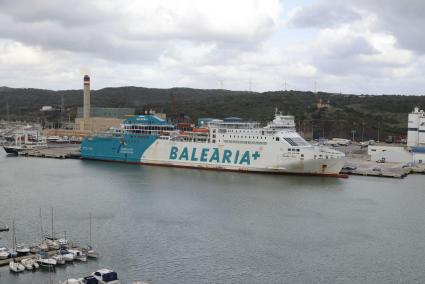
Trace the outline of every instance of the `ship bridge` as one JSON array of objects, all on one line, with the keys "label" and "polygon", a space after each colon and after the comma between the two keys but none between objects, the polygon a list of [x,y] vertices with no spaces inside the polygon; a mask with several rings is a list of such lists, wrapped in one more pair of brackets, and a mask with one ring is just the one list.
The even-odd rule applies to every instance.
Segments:
[{"label": "ship bridge", "polygon": [[136,116],[132,116],[128,118],[122,123],[122,127],[126,133],[132,133],[149,135],[156,134],[160,134],[164,132],[174,131],[175,129],[174,125],[170,124],[165,120],[153,115],[138,115]]}]

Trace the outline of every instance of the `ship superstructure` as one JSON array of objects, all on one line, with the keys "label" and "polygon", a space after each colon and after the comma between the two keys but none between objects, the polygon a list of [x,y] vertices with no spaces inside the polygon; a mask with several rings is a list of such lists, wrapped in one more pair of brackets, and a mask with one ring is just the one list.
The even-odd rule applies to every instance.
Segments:
[{"label": "ship superstructure", "polygon": [[344,154],[331,148],[313,146],[303,139],[296,131],[293,116],[286,116],[276,112],[274,120],[264,127],[256,122],[245,122],[235,119],[209,121],[206,126],[201,128],[179,129],[175,126],[153,115],[141,115],[130,117],[123,122],[121,130],[88,138],[83,141],[81,147],[82,158],[89,159],[167,166],[222,170],[319,175],[338,176],[344,162]]}]

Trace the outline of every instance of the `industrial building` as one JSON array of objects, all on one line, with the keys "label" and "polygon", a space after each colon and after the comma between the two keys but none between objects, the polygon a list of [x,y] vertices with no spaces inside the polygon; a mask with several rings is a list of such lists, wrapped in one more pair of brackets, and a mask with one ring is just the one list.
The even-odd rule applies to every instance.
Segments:
[{"label": "industrial building", "polygon": [[412,163],[425,164],[425,112],[417,107],[408,115],[408,126],[407,147],[395,146],[369,146],[368,153],[370,156],[372,161],[401,163]]},{"label": "industrial building", "polygon": [[[90,113],[89,117],[115,118],[124,119],[128,117],[128,115],[132,115],[136,113],[134,108],[113,108],[95,107],[91,107],[90,109]],[[78,107],[77,110],[77,118],[82,118],[84,117],[83,112],[83,107]]]},{"label": "industrial building", "polygon": [[122,120],[127,116],[136,114],[134,108],[109,108],[91,107],[90,92],[90,77],[85,74],[83,83],[84,89],[84,97],[83,101],[84,103],[83,107],[77,109],[77,117],[75,120],[75,126],[76,130],[83,131],[87,131],[91,133],[104,132],[112,127],[119,128]]},{"label": "industrial building", "polygon": [[83,107],[79,107],[77,110],[77,115],[73,129],[46,129],[45,131],[47,136],[66,136],[70,137],[75,136],[83,137],[92,135],[99,132],[104,132],[108,130],[112,127],[119,128],[121,123],[127,116],[135,114],[135,108],[111,108],[91,107],[90,90],[90,77],[85,74],[83,81]]}]

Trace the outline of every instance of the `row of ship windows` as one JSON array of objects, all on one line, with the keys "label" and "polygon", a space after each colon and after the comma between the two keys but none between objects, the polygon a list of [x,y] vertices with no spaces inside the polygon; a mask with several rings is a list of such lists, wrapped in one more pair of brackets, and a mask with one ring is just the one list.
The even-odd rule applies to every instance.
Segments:
[{"label": "row of ship windows", "polygon": [[[264,131],[259,131],[243,130],[233,130],[225,129],[227,130],[221,129],[219,130],[224,130],[225,132],[238,133],[245,133],[256,134],[260,134],[264,135]],[[215,130],[214,128],[213,133],[216,133],[216,129]],[[224,133],[220,131],[218,131],[221,133]]]},{"label": "row of ship windows", "polygon": [[160,137],[161,140],[168,140],[176,142],[209,142],[209,139],[203,138],[195,138],[183,137],[179,136],[181,137],[176,137],[169,139],[165,137]]},{"label": "row of ship windows", "polygon": [[[246,136],[240,135],[242,136],[238,135],[229,135],[230,138],[241,138],[256,139],[262,139],[266,140],[267,138],[268,137],[256,136]],[[216,138],[216,136],[217,135],[213,134],[213,138]],[[278,137],[276,140],[278,141]]]},{"label": "row of ship windows", "polygon": [[143,130],[157,130],[166,131],[170,131],[174,130],[173,127],[167,126],[153,126],[135,125],[125,125],[124,129],[127,130],[134,130],[138,129]]},{"label": "row of ship windows", "polygon": [[[243,144],[250,144],[263,145],[267,145],[267,142],[250,141],[245,141],[229,140],[223,140],[225,144],[226,143]],[[220,143],[220,140],[219,141]]]}]

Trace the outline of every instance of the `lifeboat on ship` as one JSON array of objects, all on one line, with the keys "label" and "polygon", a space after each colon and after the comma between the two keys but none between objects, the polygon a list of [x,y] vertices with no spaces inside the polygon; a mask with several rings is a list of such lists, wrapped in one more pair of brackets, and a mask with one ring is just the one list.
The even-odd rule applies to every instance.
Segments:
[{"label": "lifeboat on ship", "polygon": [[209,133],[209,129],[207,128],[193,128],[192,132],[197,133]]}]

